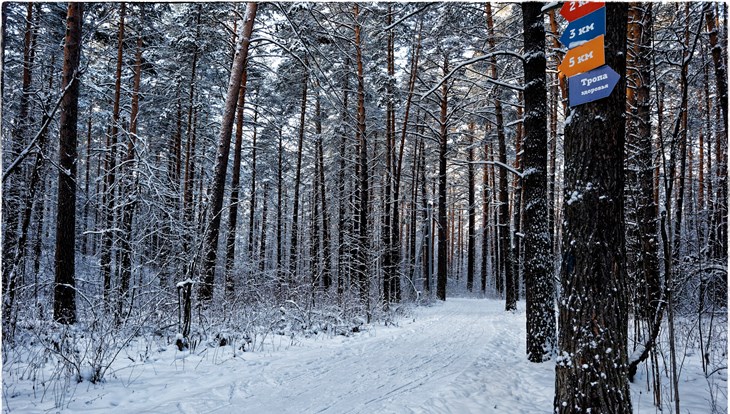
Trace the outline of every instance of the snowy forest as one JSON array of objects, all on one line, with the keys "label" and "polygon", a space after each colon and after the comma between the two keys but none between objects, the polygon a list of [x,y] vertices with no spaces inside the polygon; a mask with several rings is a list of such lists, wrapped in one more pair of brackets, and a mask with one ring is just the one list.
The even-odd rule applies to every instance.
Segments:
[{"label": "snowy forest", "polygon": [[727,2],[578,2],[561,3],[322,3],[280,2],[264,3],[2,3],[2,412],[503,413],[728,413],[728,181]]}]

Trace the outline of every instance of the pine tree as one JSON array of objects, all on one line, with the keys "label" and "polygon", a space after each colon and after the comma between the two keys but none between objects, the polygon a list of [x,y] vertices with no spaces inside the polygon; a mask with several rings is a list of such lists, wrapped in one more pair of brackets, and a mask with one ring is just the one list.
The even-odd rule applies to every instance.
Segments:
[{"label": "pine tree", "polygon": [[527,321],[527,348],[528,359],[533,362],[541,362],[550,358],[556,341],[554,301],[555,288],[553,282],[551,258],[552,243],[547,222],[544,218],[548,215],[547,202],[547,107],[545,43],[545,33],[540,3],[525,1],[522,5],[525,52],[524,70],[525,74],[525,87],[524,94],[525,106],[524,131],[524,170],[522,180],[525,202],[523,229],[525,236],[524,266]]},{"label": "pine tree", "polygon": [[70,325],[76,322],[75,257],[76,211],[77,131],[79,88],[79,64],[82,45],[81,40],[84,4],[80,3],[69,3],[67,12],[66,35],[64,46],[64,60],[62,80],[62,88],[70,87],[64,96],[61,104],[59,169],[58,184],[58,206],[56,222],[55,273],[54,298],[54,320]]},{"label": "pine tree", "polygon": [[[606,413],[632,413],[627,371],[628,297],[625,264],[623,204],[626,83],[622,75],[610,97],[574,107],[571,121],[565,126],[565,193],[563,235],[563,262],[561,268],[562,291],[559,306],[559,326],[554,407],[556,413],[571,413],[592,411]],[[625,64],[628,5],[624,3],[607,3],[606,11],[605,62],[619,74],[625,74]]]},{"label": "pine tree", "polygon": [[242,79],[246,66],[251,35],[258,5],[257,3],[248,3],[245,16],[244,26],[234,61],[228,86],[217,153],[214,180],[211,191],[211,203],[204,245],[204,259],[202,273],[202,279],[199,294],[200,300],[207,301],[212,299],[217,258],[217,251],[223,199],[231,137],[240,88],[242,84]]}]

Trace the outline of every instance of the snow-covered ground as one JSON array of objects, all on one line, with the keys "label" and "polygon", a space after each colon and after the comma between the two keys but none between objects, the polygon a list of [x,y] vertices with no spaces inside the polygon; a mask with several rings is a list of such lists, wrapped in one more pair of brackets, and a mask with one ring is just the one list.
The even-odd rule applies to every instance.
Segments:
[{"label": "snow-covered ground", "polygon": [[[144,362],[135,352],[120,356],[115,363],[113,373],[103,384],[95,385],[85,382],[73,384],[64,398],[63,413],[498,413],[551,413],[554,385],[554,363],[535,364],[526,361],[524,340],[525,330],[524,301],[516,313],[504,313],[502,300],[448,298],[447,302],[419,308],[395,326],[377,325],[350,337],[321,335],[301,340],[273,335],[265,352],[237,352],[234,357],[231,346],[213,348],[201,345],[193,352],[179,352],[174,345],[154,347]],[[686,359],[682,374],[682,413],[710,413],[708,385],[698,365],[691,356]],[[49,391],[43,399],[23,382],[3,386],[3,409],[7,412],[55,412],[54,405],[60,398]],[[644,381],[640,378],[632,387],[635,413],[656,413]],[[721,412],[727,412],[726,393],[718,397]],[[719,387],[726,392],[726,376]]]}]

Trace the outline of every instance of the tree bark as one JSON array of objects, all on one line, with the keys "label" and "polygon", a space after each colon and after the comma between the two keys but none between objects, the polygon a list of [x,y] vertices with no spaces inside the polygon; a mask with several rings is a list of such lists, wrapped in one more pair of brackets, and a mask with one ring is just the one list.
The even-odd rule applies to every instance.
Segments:
[{"label": "tree bark", "polygon": [[58,205],[56,223],[56,236],[54,265],[55,271],[54,298],[54,320],[64,324],[76,323],[75,282],[76,186],[77,134],[79,86],[78,69],[82,45],[81,41],[83,14],[83,3],[69,3],[67,12],[66,35],[64,45],[64,61],[62,79],[62,89],[70,86],[61,103],[59,171],[58,182]]},{"label": "tree bark", "polygon": [[524,73],[525,79],[524,102],[525,100],[524,137],[524,170],[522,180],[525,205],[523,228],[524,236],[524,265],[527,335],[526,346],[529,361],[542,362],[551,358],[556,341],[554,299],[555,291],[552,272],[552,241],[547,222],[544,218],[549,215],[547,199],[547,104],[545,44],[545,33],[540,3],[526,2],[522,4],[525,52]]},{"label": "tree bark", "polygon": [[[628,297],[625,268],[623,205],[626,81],[623,75],[609,97],[573,108],[572,119],[565,127],[565,193],[563,235],[563,262],[561,268],[562,297],[559,304],[559,329],[554,408],[556,413],[570,413],[592,411],[604,413],[632,413],[627,371]],[[628,5],[624,3],[607,3],[605,49],[606,63],[621,75],[625,73],[626,42]]]},{"label": "tree bark", "polygon": [[[236,131],[234,149],[233,167],[231,183],[231,190],[228,220],[228,232],[226,238],[226,254],[224,284],[227,298],[232,298],[235,293],[235,282],[233,272],[233,268],[235,256],[235,244],[236,239],[240,185],[240,170],[242,146],[244,118],[244,112],[247,76],[247,71],[243,72],[237,105],[236,120]],[[254,132],[253,147],[253,161],[254,169],[252,181],[255,183],[255,159],[256,149],[255,134]],[[255,184],[252,184],[252,199],[255,200]],[[249,240],[251,242],[253,230],[253,223],[251,223]],[[249,257],[251,260],[253,269],[252,251],[249,247]],[[252,202],[251,211],[253,216],[253,201]]]},{"label": "tree bark", "polygon": [[232,69],[227,92],[216,159],[216,164],[212,188],[208,224],[204,244],[204,253],[201,285],[199,292],[199,298],[203,301],[208,301],[212,299],[214,284],[219,232],[221,218],[223,197],[224,193],[231,137],[238,97],[247,60],[250,40],[258,4],[253,2],[248,2],[242,35],[239,41],[239,46]]}]

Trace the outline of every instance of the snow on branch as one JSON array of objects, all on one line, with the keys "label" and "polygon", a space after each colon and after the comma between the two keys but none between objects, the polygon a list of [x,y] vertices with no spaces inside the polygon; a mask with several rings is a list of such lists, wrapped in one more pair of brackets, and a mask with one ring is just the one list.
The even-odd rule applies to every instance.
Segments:
[{"label": "snow on branch", "polygon": [[544,13],[552,10],[557,9],[561,7],[561,2],[550,2],[546,4],[541,8],[541,12]]},{"label": "snow on branch", "polygon": [[39,139],[44,133],[53,119],[55,114],[60,106],[62,101],[66,94],[77,79],[76,75],[75,73],[71,80],[59,96],[51,112],[44,117],[45,119],[40,129],[26,147],[3,173],[2,180],[3,184],[9,176],[15,171],[23,160],[31,153],[32,149],[36,147]]},{"label": "snow on branch", "polygon": [[378,32],[381,32],[390,30],[401,23],[405,20],[412,16],[420,13],[430,6],[433,3],[426,3],[424,6],[400,18],[393,23],[385,27]]},{"label": "snow on branch", "polygon": [[[465,61],[459,64],[429,90],[420,96],[422,99],[434,92],[446,81],[452,77],[456,72],[466,66],[468,66],[481,61],[487,59],[500,55],[505,55],[514,57],[524,62],[524,56],[515,52],[507,51],[497,51],[473,58]],[[520,86],[511,85],[488,77],[489,82],[494,84],[512,89],[523,90],[524,88]]]},{"label": "snow on branch", "polygon": [[520,172],[514,168],[498,161],[472,161],[471,164],[484,165],[495,165],[500,167],[503,168],[516,176],[520,178],[523,178],[523,173]]}]

